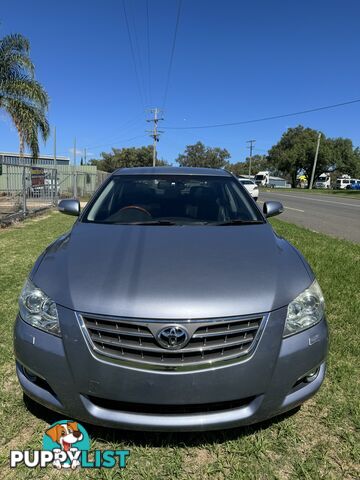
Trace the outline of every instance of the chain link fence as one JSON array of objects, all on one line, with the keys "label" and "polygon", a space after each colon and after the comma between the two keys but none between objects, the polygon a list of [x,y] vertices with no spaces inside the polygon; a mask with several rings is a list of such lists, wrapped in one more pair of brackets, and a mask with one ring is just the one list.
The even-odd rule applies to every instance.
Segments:
[{"label": "chain link fence", "polygon": [[71,166],[46,167],[40,166],[26,166],[2,163],[0,166],[0,221],[9,220],[24,217],[30,213],[42,210],[57,205],[58,199],[75,197],[86,202],[108,175],[106,172],[96,171],[96,167],[85,167],[75,168]]}]

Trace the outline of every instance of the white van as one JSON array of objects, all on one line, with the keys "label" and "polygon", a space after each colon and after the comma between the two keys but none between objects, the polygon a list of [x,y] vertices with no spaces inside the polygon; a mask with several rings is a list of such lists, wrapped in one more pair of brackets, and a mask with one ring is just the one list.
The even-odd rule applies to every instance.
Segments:
[{"label": "white van", "polygon": [[350,177],[346,178],[342,177],[336,180],[335,188],[338,189],[346,189],[349,184],[350,186]]}]

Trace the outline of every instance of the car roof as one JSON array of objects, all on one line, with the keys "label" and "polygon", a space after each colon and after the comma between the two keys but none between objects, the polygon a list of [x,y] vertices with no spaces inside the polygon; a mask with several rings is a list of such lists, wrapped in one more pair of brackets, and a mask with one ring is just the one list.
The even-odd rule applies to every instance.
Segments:
[{"label": "car roof", "polygon": [[221,169],[206,168],[186,167],[135,167],[133,168],[122,168],[115,171],[112,175],[180,175],[192,175],[213,176],[217,176],[228,177],[232,175],[228,171]]}]

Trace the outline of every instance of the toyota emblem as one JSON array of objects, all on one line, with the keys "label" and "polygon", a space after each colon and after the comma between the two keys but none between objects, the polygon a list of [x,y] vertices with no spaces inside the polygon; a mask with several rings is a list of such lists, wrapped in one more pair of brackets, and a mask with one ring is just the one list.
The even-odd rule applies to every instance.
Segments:
[{"label": "toyota emblem", "polygon": [[173,350],[181,348],[185,346],[189,339],[189,335],[186,329],[181,326],[176,325],[172,325],[164,328],[159,331],[156,337],[159,344],[164,348]]}]

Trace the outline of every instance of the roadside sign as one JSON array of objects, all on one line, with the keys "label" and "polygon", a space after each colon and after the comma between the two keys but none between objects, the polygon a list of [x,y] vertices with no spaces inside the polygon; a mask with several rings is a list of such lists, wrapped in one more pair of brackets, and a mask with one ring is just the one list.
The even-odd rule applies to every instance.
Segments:
[{"label": "roadside sign", "polygon": [[33,187],[36,186],[44,186],[45,184],[45,173],[44,168],[32,167],[31,170],[31,184]]}]

